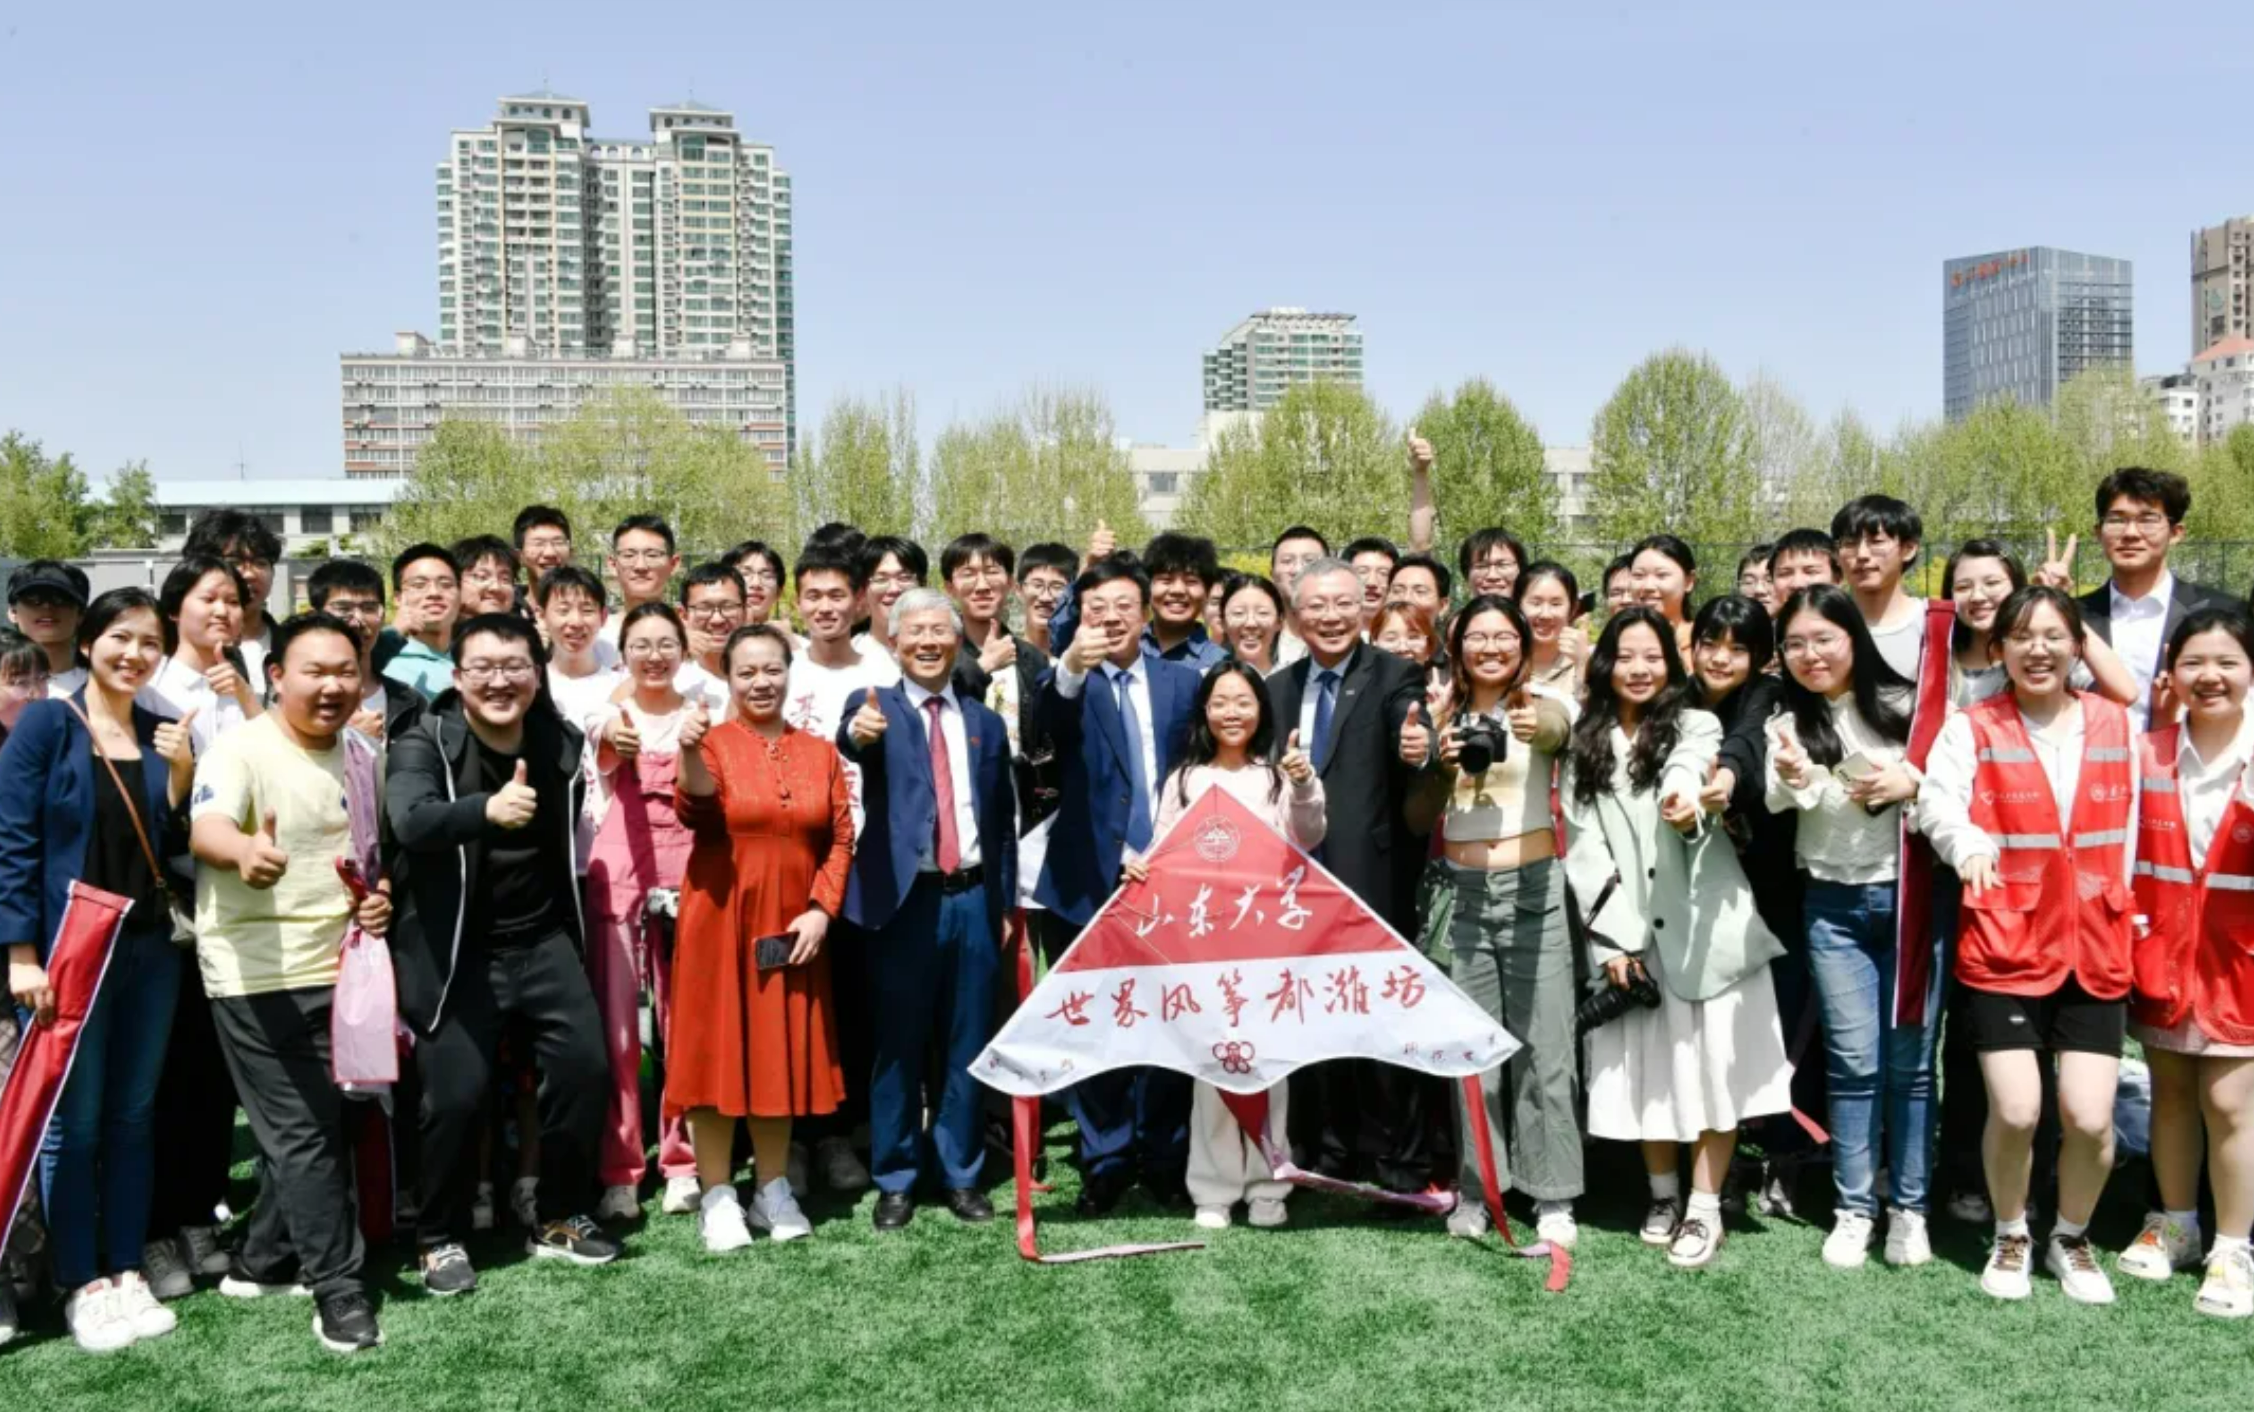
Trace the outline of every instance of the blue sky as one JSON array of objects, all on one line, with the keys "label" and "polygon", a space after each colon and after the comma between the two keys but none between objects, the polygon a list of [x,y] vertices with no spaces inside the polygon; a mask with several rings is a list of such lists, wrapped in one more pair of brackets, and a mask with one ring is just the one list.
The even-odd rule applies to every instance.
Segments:
[{"label": "blue sky", "polygon": [[1186,442],[1199,414],[1199,353],[1245,312],[1280,303],[1359,314],[1371,390],[1399,416],[1432,390],[1475,374],[1492,378],[1556,445],[1585,442],[1591,414],[1640,356],[1676,342],[1711,350],[1734,375],[1768,369],[1822,415],[1850,404],[1881,425],[1938,412],[1943,257],[2043,242],[2135,260],[2139,368],[2173,368],[2189,355],[2188,232],[2254,206],[2254,182],[2226,116],[2247,75],[2243,50],[2122,5],[1459,4],[818,5],[152,5],[0,5],[0,108],[9,180],[0,227],[0,423],[74,452],[95,476],[142,456],[164,478],[340,474],[336,354],[436,325],[434,169],[453,127],[482,125],[499,95],[548,85],[591,102],[602,135],[644,132],[647,108],[689,95],[727,108],[794,174],[802,423],[842,392],[911,388],[926,437],[1041,380],[1100,386],[1135,440]]}]

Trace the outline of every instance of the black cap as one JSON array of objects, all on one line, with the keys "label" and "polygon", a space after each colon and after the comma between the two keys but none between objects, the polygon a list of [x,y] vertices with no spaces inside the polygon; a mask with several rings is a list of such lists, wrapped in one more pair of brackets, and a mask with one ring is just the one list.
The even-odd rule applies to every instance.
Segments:
[{"label": "black cap", "polygon": [[66,598],[78,609],[83,611],[89,599],[90,584],[85,573],[74,566],[54,560],[35,560],[21,566],[11,575],[8,584],[8,601],[11,606],[30,592],[44,591]]}]

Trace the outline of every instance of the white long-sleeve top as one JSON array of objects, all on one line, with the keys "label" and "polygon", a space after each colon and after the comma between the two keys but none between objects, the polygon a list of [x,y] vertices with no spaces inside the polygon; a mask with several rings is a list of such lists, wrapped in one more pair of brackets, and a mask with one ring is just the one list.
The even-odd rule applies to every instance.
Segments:
[{"label": "white long-sleeve top", "polygon": [[1325,799],[1320,777],[1311,777],[1303,786],[1284,779],[1281,793],[1272,790],[1276,777],[1264,763],[1256,762],[1234,771],[1209,764],[1178,769],[1164,781],[1154,826],[1154,838],[1162,838],[1186,811],[1184,793],[1192,806],[1210,786],[1219,785],[1253,814],[1301,848],[1310,850],[1320,845],[1327,832]]},{"label": "white long-sleeve top", "polygon": [[2212,762],[2204,760],[2193,744],[2189,729],[2180,730],[2178,740],[2177,773],[2179,806],[2183,812],[2188,847],[2194,869],[2203,870],[2215,836],[2235,793],[2254,805],[2254,773],[2246,768],[2254,755],[2254,712],[2243,717],[2233,740]]},{"label": "white long-sleeve top", "polygon": [[[1792,724],[1790,712],[1779,712],[1766,723],[1765,803],[1771,813],[1799,812],[1795,855],[1812,879],[1851,886],[1891,882],[1899,875],[1901,805],[1891,805],[1872,814],[1848,796],[1833,770],[1810,764],[1808,782],[1797,789],[1785,783],[1776,765],[1781,745]],[[1881,767],[1904,761],[1904,747],[1886,740],[1861,717],[1850,693],[1830,702],[1833,726],[1841,742],[1843,761],[1859,753]]]},{"label": "white long-sleeve top", "polygon": [[[1970,719],[1960,712],[1947,719],[1928,757],[1925,776],[1917,802],[1916,820],[1943,863],[1959,872],[1972,858],[2001,856],[1998,844],[1969,817],[1977,768],[1975,740]],[[2051,786],[2062,834],[2070,832],[2084,744],[2084,705],[2078,701],[2043,729],[2026,722],[2030,745]],[[2128,834],[2134,839],[2141,782],[2132,768]],[[2122,849],[2124,883],[2128,881],[2133,866],[2134,848]]]}]

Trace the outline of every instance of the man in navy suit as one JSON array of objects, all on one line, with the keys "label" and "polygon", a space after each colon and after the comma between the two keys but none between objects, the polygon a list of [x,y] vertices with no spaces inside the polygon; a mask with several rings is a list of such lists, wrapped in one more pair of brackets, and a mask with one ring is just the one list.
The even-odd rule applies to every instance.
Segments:
[{"label": "man in navy suit", "polygon": [[[1041,685],[1038,713],[1060,767],[1060,798],[1034,899],[1047,910],[1042,941],[1053,955],[1089,922],[1118,885],[1124,853],[1151,847],[1160,786],[1184,749],[1201,674],[1196,667],[1163,659],[1147,649],[1142,636],[1150,598],[1150,580],[1133,556],[1120,554],[1092,563],[1075,585],[1082,620],[1072,645]],[[1082,1214],[1101,1214],[1114,1206],[1138,1173],[1161,1200],[1183,1192],[1191,1081],[1171,1071],[1136,1067],[1084,1079],[1066,1097],[1079,1125],[1084,1183],[1078,1206]]]},{"label": "man in navy suit", "polygon": [[[846,699],[837,745],[862,771],[866,822],[857,844],[845,901],[845,917],[870,935],[869,956],[874,1062],[870,1083],[871,1172],[880,1194],[873,1220],[878,1231],[898,1230],[912,1220],[918,1175],[933,1172],[952,1212],[966,1223],[992,1220],[993,1206],[977,1187],[983,1158],[979,1089],[968,1068],[988,1039],[1004,917],[1016,894],[1016,823],[1010,742],[1000,716],[952,687],[963,623],[951,600],[933,589],[910,589],[891,606],[888,625],[903,676],[897,686],[858,690]],[[935,1047],[940,1054],[937,1073],[927,1062]]]}]

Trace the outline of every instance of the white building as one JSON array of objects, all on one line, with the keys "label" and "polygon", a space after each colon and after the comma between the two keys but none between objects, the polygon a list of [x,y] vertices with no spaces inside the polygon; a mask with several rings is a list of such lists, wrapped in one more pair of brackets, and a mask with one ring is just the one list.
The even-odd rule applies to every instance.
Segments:
[{"label": "white building", "polygon": [[2243,335],[2227,338],[2210,346],[2189,364],[2187,372],[2198,385],[2200,439],[2203,444],[2221,443],[2237,427],[2254,423],[2254,339]]},{"label": "white building", "polygon": [[1136,444],[1128,447],[1130,469],[1135,481],[1140,509],[1155,531],[1168,529],[1186,501],[1191,480],[1205,469],[1207,448],[1203,446],[1182,447]]},{"label": "white building", "polygon": [[1323,379],[1361,385],[1363,341],[1354,314],[1312,313],[1300,308],[1278,307],[1252,314],[1224,335],[1218,346],[1203,355],[1203,404],[1205,412],[1264,412],[1275,405],[1291,385]]},{"label": "white building", "polygon": [[[234,509],[252,512],[283,540],[285,558],[301,557],[309,548],[336,553],[345,537],[364,535],[378,526],[405,482],[349,478],[288,478],[191,481],[158,481],[155,488],[159,544],[155,556],[178,556],[192,521],[210,509]],[[128,558],[143,551],[119,551]]]},{"label": "white building", "polygon": [[1562,531],[1570,534],[1586,528],[1592,469],[1591,448],[1582,447],[1544,447],[1544,476],[1555,490],[1557,523]]},{"label": "white building", "polygon": [[629,388],[649,391],[696,426],[724,428],[764,452],[778,475],[787,468],[789,451],[789,368],[784,362],[756,357],[742,340],[707,356],[666,358],[577,355],[523,356],[523,343],[511,339],[500,356],[449,354],[419,333],[402,332],[392,352],[340,355],[344,469],[352,477],[403,476],[413,469],[418,452],[448,415],[493,421],[517,438],[535,439],[551,426],[569,419],[588,399]]},{"label": "white building", "polygon": [[2139,377],[2138,389],[2161,410],[2171,432],[2186,446],[2197,446],[2200,433],[2202,399],[2198,379],[2188,372]]}]

